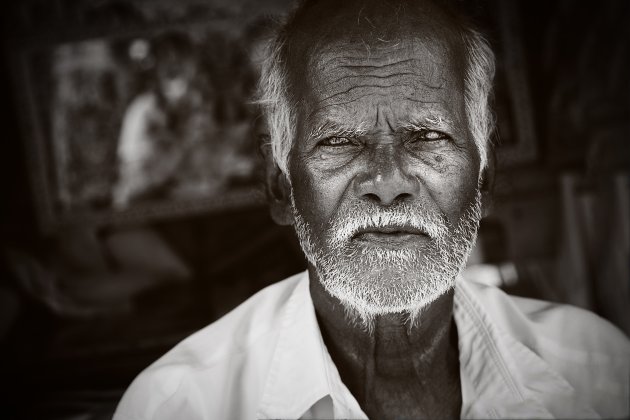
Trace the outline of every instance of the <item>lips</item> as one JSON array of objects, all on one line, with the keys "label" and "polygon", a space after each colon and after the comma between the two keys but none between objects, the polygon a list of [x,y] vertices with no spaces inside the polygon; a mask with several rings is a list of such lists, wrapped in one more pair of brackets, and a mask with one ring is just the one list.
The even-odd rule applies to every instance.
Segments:
[{"label": "lips", "polygon": [[421,245],[425,243],[429,240],[429,236],[423,231],[414,227],[408,226],[388,226],[384,227],[374,227],[362,229],[351,238],[353,240],[366,245],[381,246],[395,248],[413,247]]}]

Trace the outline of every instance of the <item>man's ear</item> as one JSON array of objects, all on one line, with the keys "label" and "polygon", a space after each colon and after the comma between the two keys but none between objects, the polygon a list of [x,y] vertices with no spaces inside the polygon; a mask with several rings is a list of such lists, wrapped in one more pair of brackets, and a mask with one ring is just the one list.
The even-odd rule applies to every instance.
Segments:
[{"label": "man's ear", "polygon": [[274,159],[267,135],[259,136],[260,141],[259,147],[265,163],[265,191],[270,210],[271,217],[278,225],[293,225],[293,220],[290,197],[290,184],[286,176],[279,168]]},{"label": "man's ear", "polygon": [[488,157],[486,169],[483,169],[480,186],[482,207],[482,217],[486,217],[491,213],[493,205],[493,197],[495,180],[496,170],[496,153],[494,147],[490,147],[488,151]]}]

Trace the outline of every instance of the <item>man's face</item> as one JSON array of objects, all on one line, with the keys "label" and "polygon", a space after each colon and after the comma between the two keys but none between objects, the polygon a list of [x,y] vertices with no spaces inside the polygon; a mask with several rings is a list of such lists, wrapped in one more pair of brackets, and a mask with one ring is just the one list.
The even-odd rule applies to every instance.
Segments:
[{"label": "man's face", "polygon": [[468,129],[465,112],[461,51],[436,37],[420,35],[414,38],[377,41],[369,45],[358,42],[335,42],[321,47],[304,66],[304,89],[299,93],[298,135],[289,157],[289,168],[295,225],[302,247],[328,292],[366,318],[381,313],[408,311],[413,313],[449,289],[465,260],[474,240],[479,219],[479,155]]}]

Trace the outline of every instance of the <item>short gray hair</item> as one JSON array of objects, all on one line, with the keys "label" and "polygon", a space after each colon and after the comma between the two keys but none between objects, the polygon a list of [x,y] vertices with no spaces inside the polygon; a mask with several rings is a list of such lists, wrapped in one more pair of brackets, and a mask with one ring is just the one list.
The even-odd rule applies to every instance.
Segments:
[{"label": "short gray hair", "polygon": [[[289,88],[289,79],[286,53],[287,35],[281,25],[267,45],[267,53],[262,65],[256,101],[261,108],[268,130],[270,144],[274,161],[282,172],[288,175],[288,159],[295,138],[297,125],[296,104],[292,103]],[[486,38],[478,31],[470,27],[462,27],[461,35],[466,53],[465,90],[464,94],[466,115],[469,129],[479,153],[481,171],[487,167],[491,145],[491,138],[495,125],[495,120],[491,105],[492,88],[495,71],[495,56]]]}]

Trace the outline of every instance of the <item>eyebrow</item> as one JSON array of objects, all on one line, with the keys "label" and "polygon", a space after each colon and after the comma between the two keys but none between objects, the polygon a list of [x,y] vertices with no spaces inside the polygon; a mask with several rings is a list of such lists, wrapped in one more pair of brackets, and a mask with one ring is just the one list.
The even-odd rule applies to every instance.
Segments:
[{"label": "eyebrow", "polygon": [[413,117],[403,122],[399,122],[398,126],[403,130],[410,131],[417,131],[431,129],[442,131],[449,131],[452,129],[453,125],[451,120],[439,114],[429,113],[421,116]]},{"label": "eyebrow", "polygon": [[365,135],[368,133],[365,123],[360,123],[357,125],[346,125],[338,122],[327,120],[324,123],[313,128],[309,134],[308,138],[313,139],[336,136],[341,137],[357,137]]},{"label": "eyebrow", "polygon": [[[366,122],[362,122],[356,125],[349,125],[331,120],[327,120],[312,129],[307,137],[310,139],[317,139],[329,137],[358,137],[366,135],[369,133]],[[427,113],[416,116],[404,121],[400,121],[397,125],[397,131],[412,131],[412,132],[430,129],[448,132],[452,129],[452,123],[450,119],[434,113]]]}]

